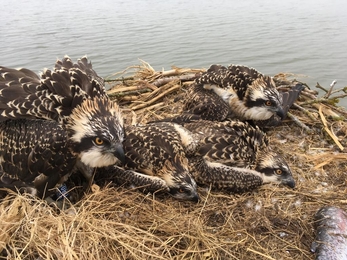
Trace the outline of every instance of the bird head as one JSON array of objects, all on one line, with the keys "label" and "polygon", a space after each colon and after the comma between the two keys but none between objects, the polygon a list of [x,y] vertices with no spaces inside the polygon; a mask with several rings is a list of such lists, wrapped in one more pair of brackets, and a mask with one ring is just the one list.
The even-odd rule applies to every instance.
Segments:
[{"label": "bird head", "polygon": [[255,170],[263,174],[262,177],[264,183],[271,183],[269,182],[283,184],[291,188],[295,188],[295,182],[292,175],[291,171],[289,167],[285,161],[284,158],[272,151],[266,149],[260,153],[257,157],[256,163]]},{"label": "bird head", "polygon": [[92,167],[103,167],[115,164],[124,163],[125,158],[123,145],[124,133],[123,121],[120,110],[117,104],[111,101],[106,97],[96,98],[92,99],[86,99],[81,104],[74,108],[66,124],[66,128],[69,134],[69,140],[72,151],[77,154],[77,157],[86,165]]},{"label": "bird head", "polygon": [[278,91],[274,82],[272,78],[268,76],[262,76],[253,81],[252,84],[248,88],[243,100],[245,105],[248,109],[245,115],[245,119],[252,120],[268,120],[271,116],[276,115],[283,119],[285,115],[282,105],[282,98]]},{"label": "bird head", "polygon": [[178,155],[177,154],[173,160],[166,160],[163,169],[162,168],[163,174],[163,178],[166,182],[169,189],[169,193],[175,198],[181,200],[188,200],[196,202],[200,201],[199,200],[199,196],[197,192],[197,185],[195,181],[188,171],[188,162],[186,158],[183,158]]}]

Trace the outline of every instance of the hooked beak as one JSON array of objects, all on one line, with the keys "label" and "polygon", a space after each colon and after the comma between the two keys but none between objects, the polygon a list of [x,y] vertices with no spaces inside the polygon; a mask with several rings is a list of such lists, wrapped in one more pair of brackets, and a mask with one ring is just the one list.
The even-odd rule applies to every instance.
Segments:
[{"label": "hooked beak", "polygon": [[282,180],[282,183],[285,185],[290,187],[291,188],[295,188],[295,182],[293,178],[290,178]]},{"label": "hooked beak", "polygon": [[199,196],[197,192],[196,194],[195,194],[191,197],[191,201],[196,202],[194,203],[198,203],[200,199],[200,198]]},{"label": "hooked beak", "polygon": [[115,150],[114,153],[115,157],[117,157],[120,161],[123,166],[125,163],[125,154],[123,146],[121,143],[117,143],[115,146]]},{"label": "hooked beak", "polygon": [[286,116],[284,111],[282,107],[278,107],[278,109],[276,111],[276,115],[280,117],[282,121],[285,117]]}]

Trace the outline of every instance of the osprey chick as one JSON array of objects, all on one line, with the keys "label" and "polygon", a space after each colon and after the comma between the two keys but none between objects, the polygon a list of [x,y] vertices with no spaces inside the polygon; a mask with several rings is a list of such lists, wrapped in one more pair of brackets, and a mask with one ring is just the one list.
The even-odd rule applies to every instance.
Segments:
[{"label": "osprey chick", "polygon": [[224,188],[236,192],[243,192],[251,190],[265,183],[281,183],[294,189],[295,183],[290,168],[282,157],[270,149],[268,139],[264,132],[246,123],[236,121],[214,122],[201,120],[196,122],[184,123],[184,127],[196,135],[200,140],[199,147],[196,153],[189,159],[190,163],[190,169],[197,182],[208,185],[211,184],[216,188]]},{"label": "osprey chick", "polygon": [[152,123],[142,126],[130,126],[126,128],[126,137],[124,142],[125,158],[124,170],[117,166],[113,166],[97,169],[96,181],[103,175],[110,176],[108,179],[121,183],[129,184],[137,187],[141,186],[150,191],[156,191],[161,190],[168,191],[173,197],[183,200],[191,200],[197,202],[199,198],[196,190],[197,186],[195,181],[189,173],[187,155],[191,154],[196,148],[197,143],[186,129],[179,125],[171,123]]},{"label": "osprey chick", "polygon": [[18,119],[19,120],[8,120],[0,123],[0,188],[7,188],[16,191],[25,192],[43,198],[49,196],[53,191],[57,184],[62,184],[75,169],[77,158],[72,153],[67,140],[67,133],[61,125],[55,121]]},{"label": "osprey chick", "polygon": [[[284,105],[282,95],[277,91],[276,86],[272,78],[262,74],[256,70],[245,66],[233,65],[226,67],[219,65],[211,65],[207,71],[197,78],[188,95],[184,110],[190,113],[201,115],[203,119],[218,121],[224,120],[227,116],[241,120],[250,120],[259,121],[267,120],[274,116],[283,119],[285,116],[289,108],[296,99],[303,86],[299,86],[295,90],[290,99],[286,97]],[[287,101],[292,103],[288,105]],[[285,106],[287,110],[283,110]]]},{"label": "osprey chick", "polygon": [[25,69],[15,69],[0,67],[0,121],[23,118],[30,119],[40,119],[53,120],[61,123],[66,132],[66,142],[72,153],[86,165],[92,167],[101,167],[119,163],[124,160],[124,153],[122,145],[124,138],[124,133],[122,116],[118,105],[109,99],[105,90],[103,81],[92,68],[86,57],[80,59],[74,64],[69,57],[65,56],[62,60],[56,62],[54,70],[45,69],[39,77],[32,71]]}]

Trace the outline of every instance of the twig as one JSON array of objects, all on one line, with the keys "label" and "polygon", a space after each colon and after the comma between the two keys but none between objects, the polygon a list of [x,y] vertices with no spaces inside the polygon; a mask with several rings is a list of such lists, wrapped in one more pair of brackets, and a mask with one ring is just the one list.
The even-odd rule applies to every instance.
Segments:
[{"label": "twig", "polygon": [[114,88],[112,89],[107,91],[107,94],[110,96],[115,95],[121,92],[130,92],[136,90],[140,90],[146,88],[146,86],[128,86],[130,87]]},{"label": "twig", "polygon": [[275,260],[275,259],[269,256],[257,251],[250,248],[247,248],[247,251],[249,251],[255,254],[259,255],[268,259]]},{"label": "twig", "polygon": [[300,104],[301,105],[307,105],[317,103],[329,103],[333,102],[335,103],[337,99],[339,99],[343,98],[347,96],[347,94],[343,94],[341,95],[336,96],[328,98],[321,97],[323,98],[317,98],[313,100],[306,101]]},{"label": "twig", "polygon": [[118,96],[119,100],[124,101],[135,101],[139,99],[139,96],[133,96],[125,95],[127,96],[119,97]]},{"label": "twig", "polygon": [[342,91],[346,93],[347,91],[347,87],[343,87],[343,88],[338,89],[331,92],[331,94],[337,93]]},{"label": "twig", "polygon": [[304,96],[310,98],[312,100],[316,99],[318,97],[316,95],[305,90],[304,90],[299,94],[302,96]]},{"label": "twig", "polygon": [[141,104],[137,105],[132,107],[133,110],[137,110],[145,107],[149,105],[150,105],[166,95],[180,88],[181,86],[179,84],[175,84],[174,86],[163,92],[157,96],[150,100]]},{"label": "twig", "polygon": [[132,76],[128,77],[124,77],[112,79],[106,79],[103,81],[108,82],[123,81],[121,82],[129,80],[134,80],[134,77]]},{"label": "twig", "polygon": [[192,80],[196,78],[196,74],[185,74],[187,75],[176,76],[161,78],[158,79],[152,82],[153,85],[159,87],[168,83],[174,80],[187,81],[188,81]]},{"label": "twig", "polygon": [[327,121],[322,112],[322,106],[320,106],[319,109],[319,114],[321,118],[321,120],[324,126],[325,131],[326,131],[336,144],[342,152],[344,149],[344,148],[341,144],[338,139],[332,131],[328,128]]},{"label": "twig", "polygon": [[338,114],[331,109],[332,107],[336,107],[334,106],[322,104],[312,104],[312,106],[318,109],[321,107],[319,106],[324,106],[322,110],[323,113],[330,118],[334,120],[342,120],[345,118],[339,114]]},{"label": "twig", "polygon": [[299,109],[301,111],[306,115],[313,121],[316,121],[317,120],[309,110],[301,106],[296,103],[295,104],[294,102],[293,107]]},{"label": "twig", "polygon": [[296,123],[296,124],[309,133],[313,133],[313,130],[311,129],[306,125],[302,122],[295,116],[289,112],[287,112],[287,116]]},{"label": "twig", "polygon": [[323,87],[317,82],[316,87],[317,88],[321,89],[322,90],[327,93],[329,91]]},{"label": "twig", "polygon": [[335,79],[330,85],[330,88],[328,92],[326,93],[324,97],[326,98],[330,98],[329,97],[331,94],[334,87],[337,82]]}]

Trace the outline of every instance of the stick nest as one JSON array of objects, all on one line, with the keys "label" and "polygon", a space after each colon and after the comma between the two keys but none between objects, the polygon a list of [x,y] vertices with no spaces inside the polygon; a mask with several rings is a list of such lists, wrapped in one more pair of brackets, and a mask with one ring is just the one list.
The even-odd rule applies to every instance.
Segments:
[{"label": "stick nest", "polygon": [[[267,130],[272,146],[285,157],[292,170],[297,186],[293,191],[285,187],[268,184],[253,192],[240,195],[230,194],[199,187],[201,201],[197,204],[179,201],[169,197],[162,197],[120,187],[99,187],[95,185],[76,202],[71,204],[64,210],[58,210],[41,200],[28,196],[11,193],[0,202],[0,259],[314,259],[314,254],[309,251],[315,236],[313,216],[318,209],[326,205],[333,205],[346,208],[346,145],[347,125],[345,120],[347,113],[342,107],[337,106],[337,102],[345,96],[346,87],[334,90],[334,81],[328,89],[316,84],[324,93],[319,97],[316,90],[305,88],[287,118],[280,126]],[[109,91],[109,95],[118,101],[123,109],[126,124],[135,124],[177,115],[182,111],[183,99],[190,84],[203,70],[175,68],[171,70],[157,72],[148,64],[143,62],[138,66],[133,66],[107,80],[112,87]],[[296,82],[291,75],[282,73],[273,77],[279,89],[284,91]]]}]

